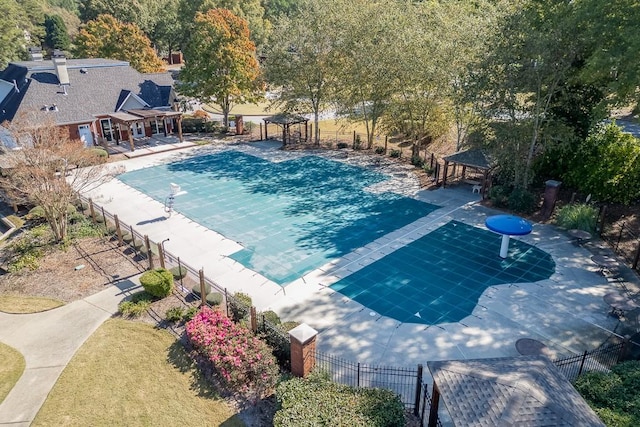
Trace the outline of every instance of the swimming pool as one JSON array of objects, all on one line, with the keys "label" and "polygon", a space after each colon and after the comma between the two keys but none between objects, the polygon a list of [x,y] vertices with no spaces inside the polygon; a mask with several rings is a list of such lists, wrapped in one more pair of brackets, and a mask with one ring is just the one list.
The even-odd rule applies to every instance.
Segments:
[{"label": "swimming pool", "polygon": [[176,197],[174,209],[202,225],[240,243],[244,248],[230,257],[278,284],[284,286],[332,259],[338,258],[420,218],[435,210],[437,206],[390,192],[371,192],[366,188],[390,178],[379,172],[315,156],[307,156],[280,162],[272,162],[239,151],[229,150],[129,172],[118,177],[122,182],[164,203],[171,182],[178,184],[185,193]]},{"label": "swimming pool", "polygon": [[490,286],[501,284],[514,284],[540,281],[548,278],[555,272],[555,263],[549,254],[520,240],[512,239],[507,259],[503,259],[498,256],[502,236],[492,232],[456,221],[451,221],[441,227],[333,284],[329,287],[360,303],[375,312],[405,323],[415,323],[432,325],[447,322],[458,322],[473,312],[482,293]]}]

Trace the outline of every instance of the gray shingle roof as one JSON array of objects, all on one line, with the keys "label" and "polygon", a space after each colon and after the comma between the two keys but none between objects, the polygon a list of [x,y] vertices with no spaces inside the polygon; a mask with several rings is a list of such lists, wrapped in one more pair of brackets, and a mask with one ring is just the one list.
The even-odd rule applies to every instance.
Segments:
[{"label": "gray shingle roof", "polygon": [[568,381],[547,358],[539,356],[522,357],[428,362],[428,367],[440,392],[441,397],[447,408],[455,425],[462,426],[605,426],[602,422]]},{"label": "gray shingle roof", "polygon": [[461,151],[444,157],[444,160],[462,165],[484,169],[491,169],[494,165],[493,159],[484,150],[478,149],[469,149],[471,150]]},{"label": "gray shingle roof", "polygon": [[[170,73],[142,74],[130,67],[128,62],[104,59],[68,59],[67,63],[70,85],[66,90],[66,96],[58,83],[58,79],[51,61],[27,61],[10,63],[6,69],[0,73],[0,79],[13,83],[14,79],[21,92],[12,91],[0,104],[0,123],[6,120],[12,120],[19,112],[36,110],[49,115],[54,115],[58,124],[88,122],[94,119],[96,115],[102,115],[115,112],[123,93],[132,92],[141,98],[153,108],[172,106],[173,80]],[[44,111],[44,105],[49,107],[56,106],[58,111]]]}]

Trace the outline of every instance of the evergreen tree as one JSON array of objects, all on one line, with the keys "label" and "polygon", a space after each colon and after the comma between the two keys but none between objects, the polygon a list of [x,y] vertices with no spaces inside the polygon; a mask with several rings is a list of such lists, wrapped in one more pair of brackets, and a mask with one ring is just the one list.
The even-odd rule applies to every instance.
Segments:
[{"label": "evergreen tree", "polygon": [[47,48],[54,49],[67,50],[70,45],[70,41],[65,23],[59,15],[45,15],[45,44]]}]

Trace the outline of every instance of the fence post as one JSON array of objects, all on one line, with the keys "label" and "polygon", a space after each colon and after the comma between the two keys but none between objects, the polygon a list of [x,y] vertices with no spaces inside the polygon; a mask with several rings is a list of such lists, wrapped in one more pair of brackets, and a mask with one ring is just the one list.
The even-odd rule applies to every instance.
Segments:
[{"label": "fence post", "polygon": [[417,371],[417,378],[415,398],[414,405],[414,410],[413,412],[415,416],[419,415],[420,400],[421,390],[423,378],[423,365],[419,363]]},{"label": "fence post", "polygon": [[117,236],[119,244],[120,245],[124,244],[123,243],[122,236],[122,232],[119,220],[117,215],[114,215],[114,218]]},{"label": "fence post", "polygon": [[263,125],[264,124],[260,123],[260,140],[263,140]]},{"label": "fence post", "polygon": [[131,237],[132,240],[131,243],[134,250],[135,255],[137,258],[138,252],[136,246],[136,240],[134,232],[132,226],[129,226]]},{"label": "fence post", "polygon": [[226,312],[227,317],[230,317],[229,300],[228,295],[227,288],[225,288],[224,291],[225,302]]},{"label": "fence post", "polygon": [[604,231],[604,226],[606,210],[606,205],[601,205],[599,209],[597,225],[597,231],[599,232],[599,236],[601,236]]},{"label": "fence post", "polygon": [[92,200],[93,199],[89,199],[89,207],[91,216],[94,223],[94,224],[96,223],[95,212],[94,206]]},{"label": "fence post", "polygon": [[163,269],[167,268],[165,266],[164,251],[161,243],[156,243],[158,251],[160,264],[161,268]]},{"label": "fence post", "polygon": [[[255,306],[251,306],[250,309],[250,323],[251,329],[255,335],[257,332],[257,314]],[[264,319],[263,317],[263,321],[264,323]]]},{"label": "fence post", "polygon": [[615,250],[617,253],[619,246],[619,242],[620,244],[622,234],[624,230],[625,224],[625,222],[622,222],[621,226],[620,224],[620,229],[617,241],[615,246]]},{"label": "fence post", "polygon": [[303,323],[289,331],[291,358],[291,373],[296,376],[301,377],[306,377],[313,369],[315,365],[316,339],[319,332],[304,323]]},{"label": "fence post", "polygon": [[101,207],[101,210],[104,223],[105,228],[105,232],[108,234],[109,232],[107,218],[105,214],[105,212],[104,207]]},{"label": "fence post", "polygon": [[578,377],[581,375],[584,365],[587,355],[588,352],[585,350],[583,354],[577,377]]},{"label": "fence post", "polygon": [[433,152],[430,157],[430,168],[433,169],[435,156],[434,156]]},{"label": "fence post", "polygon": [[205,282],[204,273],[203,269],[200,269],[199,272],[200,289],[201,299],[201,305],[206,305],[207,301],[206,300],[206,289]]},{"label": "fence post", "polygon": [[360,387],[360,362],[358,362],[357,365],[357,384],[356,382],[357,387]]},{"label": "fence post", "polygon": [[638,240],[637,241],[637,247],[633,262],[632,267],[634,269],[636,269],[640,260],[640,239]]},{"label": "fence post", "polygon": [[147,253],[149,264],[149,269],[152,270],[154,269],[153,256],[151,249],[150,241],[149,240],[148,235],[145,235],[144,238],[145,245]]},{"label": "fence post", "polygon": [[384,152],[385,156],[387,154],[388,142],[388,135],[385,135],[385,139]]}]

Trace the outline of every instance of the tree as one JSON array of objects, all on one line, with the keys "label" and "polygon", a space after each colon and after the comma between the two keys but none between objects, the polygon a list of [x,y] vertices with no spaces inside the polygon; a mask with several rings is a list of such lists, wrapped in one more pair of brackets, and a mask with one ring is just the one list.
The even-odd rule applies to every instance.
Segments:
[{"label": "tree", "polygon": [[79,57],[100,58],[107,58],[121,60],[130,62],[131,66],[142,73],[150,73],[164,71],[164,64],[157,56],[149,40],[135,24],[123,24],[110,15],[100,15],[97,19],[89,22],[81,29],[75,40],[75,55]]},{"label": "tree", "polygon": [[46,33],[45,38],[45,44],[50,49],[54,49],[67,50],[70,45],[70,41],[65,23],[59,15],[45,15],[45,29]]},{"label": "tree", "polygon": [[183,44],[186,44],[189,34],[191,34],[195,21],[195,17],[198,12],[205,14],[210,10],[215,9],[226,9],[230,11],[235,15],[247,21],[250,32],[251,39],[257,47],[257,49],[262,49],[269,32],[270,26],[269,22],[264,19],[265,13],[261,0],[180,0],[179,15],[185,37]]},{"label": "tree", "polygon": [[[340,45],[333,48],[341,51],[340,66],[335,69],[336,75],[335,101],[339,111],[353,121],[364,122],[367,133],[367,149],[371,148],[378,124],[395,95],[398,85],[396,70],[397,64],[393,62],[396,58],[397,41],[401,36],[404,25],[403,13],[395,0],[372,2],[364,0],[342,2],[333,2],[332,9],[340,11],[339,27],[330,32],[334,35],[339,34]],[[367,21],[367,25],[359,24]]]},{"label": "tree", "polygon": [[226,9],[213,9],[203,13],[196,13],[193,32],[186,48],[186,63],[180,73],[180,83],[178,90],[185,95],[192,96],[203,102],[214,102],[220,106],[224,115],[223,124],[227,128],[229,113],[234,103],[256,102],[262,95],[262,87],[259,80],[260,69],[256,58],[255,45],[250,39],[247,22]]},{"label": "tree", "polygon": [[162,17],[158,22],[150,36],[151,40],[155,42],[156,46],[160,52],[166,52],[169,59],[169,63],[173,63],[171,55],[175,50],[179,49],[182,38],[182,26],[179,20],[179,15],[178,10],[179,4],[179,0],[163,0],[161,9]]},{"label": "tree", "polygon": [[636,0],[615,0],[603,2],[596,0],[583,0],[576,3],[576,14],[583,37],[590,45],[589,54],[585,56],[585,65],[580,76],[583,81],[590,84],[606,81],[609,89],[615,97],[609,97],[609,100],[618,103],[631,100],[640,106],[640,98],[638,89],[640,85],[640,62],[637,57],[640,50],[640,9]]},{"label": "tree", "polygon": [[3,12],[0,18],[0,25],[3,29],[0,33],[0,69],[4,69],[9,62],[21,59],[26,55],[26,42],[24,34],[25,27],[24,23],[28,21],[25,12],[15,0],[0,0],[0,8]]},{"label": "tree", "polygon": [[516,12],[502,20],[499,33],[491,40],[493,48],[479,68],[477,79],[485,90],[483,99],[486,113],[490,119],[502,121],[500,139],[495,144],[502,169],[510,171],[513,186],[526,189],[532,179],[532,166],[535,155],[543,150],[544,142],[552,144],[556,141],[554,134],[544,132],[553,128],[550,124],[550,110],[562,87],[571,78],[574,63],[584,50],[573,24],[575,3],[555,0],[526,0]]},{"label": "tree", "polygon": [[575,154],[572,163],[571,169],[566,177],[569,182],[586,194],[592,194],[597,200],[611,202],[628,204],[640,197],[640,141],[624,131],[614,123],[596,126]]},{"label": "tree", "polygon": [[331,1],[318,2],[311,0],[301,0],[298,11],[291,16],[281,16],[276,25],[268,43],[265,54],[264,70],[267,81],[277,89],[279,96],[274,102],[287,112],[312,113],[314,117],[314,139],[317,144],[320,138],[319,120],[320,114],[334,98],[337,65],[340,61],[341,53],[336,47],[339,41],[333,32],[337,27],[339,16]]},{"label": "tree", "polygon": [[78,194],[96,187],[110,178],[111,174],[107,173],[98,155],[93,151],[84,148],[81,140],[70,140],[68,131],[51,121],[41,122],[35,114],[26,114],[5,125],[11,133],[19,149],[9,151],[3,154],[8,164],[12,165],[10,173],[0,177],[0,186],[9,199],[15,202],[41,206],[46,220],[51,228],[56,240],[63,241],[67,236],[68,208],[78,200]]},{"label": "tree", "polygon": [[159,0],[132,0],[128,1],[112,0],[81,0],[79,4],[80,16],[83,22],[95,20],[101,15],[111,15],[120,22],[136,24],[140,29],[148,35],[152,33],[158,21],[163,18],[161,10],[159,6]]}]

